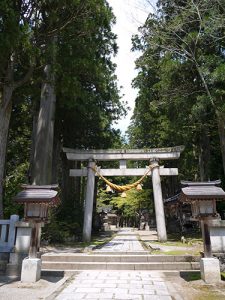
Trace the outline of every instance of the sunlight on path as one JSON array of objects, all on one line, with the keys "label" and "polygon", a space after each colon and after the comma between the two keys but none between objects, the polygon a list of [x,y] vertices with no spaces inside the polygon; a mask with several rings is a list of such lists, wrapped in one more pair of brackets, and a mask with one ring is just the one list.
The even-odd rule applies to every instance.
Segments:
[{"label": "sunlight on path", "polygon": [[106,244],[100,249],[99,249],[95,251],[102,252],[119,252],[128,252],[145,251],[142,246],[140,242],[139,242],[135,233],[134,233],[131,228],[130,230],[126,228],[126,230],[120,230],[116,236],[111,241]]}]

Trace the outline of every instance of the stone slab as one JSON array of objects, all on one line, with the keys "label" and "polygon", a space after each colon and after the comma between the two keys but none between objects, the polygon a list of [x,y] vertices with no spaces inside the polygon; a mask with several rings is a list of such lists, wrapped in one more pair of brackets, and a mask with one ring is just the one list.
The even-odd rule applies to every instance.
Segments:
[{"label": "stone slab", "polygon": [[172,299],[167,284],[167,280],[163,273],[151,271],[123,271],[119,272],[115,271],[109,271],[84,271],[80,273],[71,281],[69,285],[66,285],[64,290],[57,296],[56,300],[77,299],[124,299],[122,300],[128,299],[132,300],[137,299],[143,300],[144,299],[163,299],[167,300]]}]

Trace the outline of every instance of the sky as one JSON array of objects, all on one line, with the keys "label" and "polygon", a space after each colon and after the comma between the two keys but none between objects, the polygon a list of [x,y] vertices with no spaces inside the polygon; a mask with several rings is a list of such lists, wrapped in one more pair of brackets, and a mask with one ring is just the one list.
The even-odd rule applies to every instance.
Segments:
[{"label": "sky", "polygon": [[118,78],[118,85],[123,87],[121,90],[122,100],[128,102],[130,109],[127,113],[126,117],[118,121],[118,124],[114,124],[113,128],[118,128],[122,131],[123,135],[128,128],[135,104],[135,99],[138,91],[132,88],[131,83],[137,74],[137,72],[135,69],[135,59],[140,55],[137,53],[131,52],[132,43],[131,42],[132,35],[138,33],[138,27],[143,25],[151,9],[151,5],[149,4],[147,0],[108,0],[109,5],[111,6],[116,17],[116,24],[113,26],[112,31],[117,34],[117,43],[119,48],[117,56],[113,60],[117,65],[116,74]]}]

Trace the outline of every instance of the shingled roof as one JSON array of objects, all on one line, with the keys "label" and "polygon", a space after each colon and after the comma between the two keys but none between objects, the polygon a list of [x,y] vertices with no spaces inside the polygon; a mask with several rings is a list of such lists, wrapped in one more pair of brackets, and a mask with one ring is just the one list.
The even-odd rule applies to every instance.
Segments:
[{"label": "shingled roof", "polygon": [[14,197],[15,202],[20,203],[45,203],[50,205],[51,206],[57,205],[60,201],[58,197],[58,192],[50,188],[55,188],[56,186],[57,185],[51,186],[44,186],[26,185],[28,186],[23,186],[25,189],[17,194],[15,198]]},{"label": "shingled roof", "polygon": [[182,202],[187,202],[190,200],[225,200],[225,193],[223,189],[215,185],[221,184],[220,180],[215,180],[217,181],[203,182],[199,182],[181,181],[181,185],[187,186],[181,189],[181,194],[179,198]]}]

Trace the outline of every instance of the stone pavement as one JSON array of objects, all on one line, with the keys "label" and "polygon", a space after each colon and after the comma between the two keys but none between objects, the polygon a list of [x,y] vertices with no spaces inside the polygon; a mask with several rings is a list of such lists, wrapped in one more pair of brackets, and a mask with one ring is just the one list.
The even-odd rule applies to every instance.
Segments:
[{"label": "stone pavement", "polygon": [[118,299],[122,300],[126,299],[135,300],[172,300],[166,284],[166,279],[162,273],[155,271],[87,271],[83,271],[73,279],[71,283],[54,299],[59,300],[66,300],[89,299]]},{"label": "stone pavement", "polygon": [[113,239],[102,247],[102,248],[95,251],[100,252],[115,252],[119,254],[121,253],[119,252],[134,252],[145,251],[142,246],[140,242],[138,241],[137,237],[133,231],[128,229],[125,230],[121,229]]},{"label": "stone pavement", "polygon": [[[173,299],[171,296],[168,288],[167,279],[163,272],[153,271],[120,271],[122,270],[114,271],[83,271],[76,275],[68,285],[54,299],[59,300],[95,299],[117,299],[123,300],[128,299],[133,300],[137,299],[138,300],[170,300],[175,299],[179,300],[184,299],[173,291]],[[98,252],[110,252],[119,254],[121,253],[128,252],[128,253],[145,251],[135,235],[135,233],[130,230],[121,230],[115,238],[101,248]]]}]

